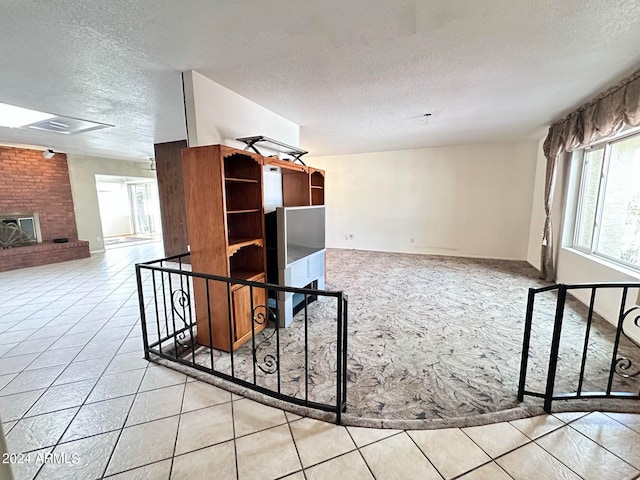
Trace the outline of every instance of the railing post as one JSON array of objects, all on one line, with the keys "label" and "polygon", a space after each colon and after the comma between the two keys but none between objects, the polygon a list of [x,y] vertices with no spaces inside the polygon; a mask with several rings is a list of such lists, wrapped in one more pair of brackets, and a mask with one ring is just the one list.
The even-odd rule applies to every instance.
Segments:
[{"label": "railing post", "polygon": [[528,365],[528,360],[530,344],[530,339],[532,326],[533,312],[534,308],[535,292],[533,288],[529,288],[528,293],[528,297],[525,320],[524,333],[519,381],[519,385],[517,398],[519,402],[523,402],[526,383],[526,377]]},{"label": "railing post", "polygon": [[348,334],[347,330],[348,326],[348,296],[345,294],[343,294],[344,301],[343,320],[344,335],[343,338],[344,343],[343,350],[343,411],[346,411],[347,393],[347,357],[348,359],[347,350],[347,346]]},{"label": "railing post", "polygon": [[620,339],[623,323],[625,316],[625,306],[628,293],[628,287],[623,287],[620,307],[616,329],[616,333],[612,355],[610,367],[609,378],[608,378],[606,394],[608,397],[611,393],[611,391],[615,369],[618,350],[619,349]]},{"label": "railing post", "polygon": [[559,285],[553,331],[551,348],[549,360],[549,366],[544,401],[544,411],[550,414],[553,399],[553,395],[559,350],[561,335],[565,302],[567,289],[566,285]]},{"label": "railing post", "polygon": [[[136,276],[138,291],[138,296],[140,312],[141,323],[142,331],[144,354],[144,358],[149,361],[149,350],[147,334],[146,321],[146,316],[144,302],[143,285],[142,287],[141,269],[140,265],[136,264],[135,266],[136,272]],[[154,299],[156,294],[154,290]]]},{"label": "railing post", "polygon": [[225,282],[226,283],[227,303],[228,325],[228,331],[229,347],[231,370],[231,375],[235,380],[234,359],[234,345],[233,336],[234,338],[232,315],[232,301],[231,286],[230,282],[233,281],[230,279]]},{"label": "railing post", "polygon": [[[233,296],[232,287],[235,281],[231,278],[186,271],[168,267],[163,263],[175,257],[160,260],[136,264],[136,276],[145,358],[149,360],[152,352],[156,356],[204,372],[275,398],[327,412],[336,412],[336,424],[341,424],[347,407],[348,365],[347,343],[348,329],[348,296],[341,292],[282,286],[239,280],[237,284],[249,287],[249,305],[252,311],[257,309],[253,294],[256,288],[264,288],[267,301],[265,322],[269,319],[268,290],[304,294],[305,326],[305,387],[304,400],[295,395],[282,393],[280,363],[280,328],[278,322],[275,323],[276,354],[277,390],[270,385],[260,386],[254,365],[254,382],[236,376],[235,366],[233,311]],[[309,362],[308,339],[309,316],[308,305],[310,299],[316,300],[320,297],[336,298],[336,371],[335,400],[313,401],[309,399],[308,382]],[[204,282],[207,306],[206,313],[209,326],[208,336],[209,344],[213,345],[212,317],[210,282],[220,282],[226,286],[227,302],[220,305],[221,311],[226,307],[229,326],[229,356],[222,354],[221,359],[230,358],[231,373],[214,368],[214,348],[209,348],[211,367],[207,369],[206,360],[202,364],[195,355],[195,345],[192,341],[190,350],[180,348],[187,346],[177,342],[180,335],[191,333],[193,341],[194,318],[188,294],[198,281]],[[156,322],[158,329],[158,341],[149,338],[148,316],[145,307],[145,295],[142,270],[147,268],[149,275],[147,279],[150,286],[153,282],[153,300],[156,311]],[[163,338],[159,319],[160,293],[162,293],[166,332]],[[180,289],[173,293],[174,275],[179,275]],[[157,288],[155,275],[156,271],[161,274],[161,291]],[[169,344],[166,352],[162,347],[163,342],[168,343],[173,340],[173,356]],[[185,323],[183,328],[176,328],[176,315]],[[254,336],[255,349],[259,347],[258,338]],[[170,296],[170,313],[167,298],[168,291]],[[246,353],[246,348],[241,351],[243,358]],[[255,336],[255,325],[251,326]],[[275,373],[262,370],[266,374]],[[150,307],[153,314],[153,306],[150,302]]]},{"label": "railing post", "polygon": [[589,339],[591,327],[593,319],[594,308],[596,295],[596,288],[594,287],[591,292],[588,315],[585,333],[579,378],[577,393],[577,397],[581,397],[582,391],[586,366],[586,361],[588,353]]},{"label": "railing post", "polygon": [[254,304],[253,297],[254,299],[253,291],[253,287],[249,285],[250,293],[250,305],[251,327],[252,357],[252,363],[253,381],[254,387],[257,383],[256,360],[255,332],[255,323]]},{"label": "railing post", "polygon": [[337,298],[337,362],[336,389],[337,387],[336,396],[336,424],[341,424],[342,402],[342,381],[343,373],[342,369],[343,331],[343,304],[344,300],[342,292]]}]

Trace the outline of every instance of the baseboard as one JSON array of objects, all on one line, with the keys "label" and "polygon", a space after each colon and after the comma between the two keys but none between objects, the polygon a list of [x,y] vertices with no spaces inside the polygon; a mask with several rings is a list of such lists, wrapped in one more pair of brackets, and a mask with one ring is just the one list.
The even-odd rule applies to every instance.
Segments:
[{"label": "baseboard", "polygon": [[327,249],[353,250],[362,251],[388,253],[394,253],[414,255],[440,256],[447,257],[474,258],[478,259],[495,260],[517,261],[522,262],[527,262],[526,258],[494,256],[479,255],[473,254],[468,254],[452,252],[443,253],[439,252],[420,252],[397,250],[384,250],[361,248],[331,247],[328,246]]}]

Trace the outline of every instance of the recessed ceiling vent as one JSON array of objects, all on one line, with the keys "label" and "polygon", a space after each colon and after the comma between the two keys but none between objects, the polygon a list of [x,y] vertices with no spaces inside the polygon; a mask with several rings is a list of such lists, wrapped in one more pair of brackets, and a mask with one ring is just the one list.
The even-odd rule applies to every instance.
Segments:
[{"label": "recessed ceiling vent", "polygon": [[21,127],[49,132],[53,132],[66,135],[73,135],[110,127],[113,127],[113,125],[95,122],[73,118],[60,116],[55,116],[55,117],[44,120]]}]

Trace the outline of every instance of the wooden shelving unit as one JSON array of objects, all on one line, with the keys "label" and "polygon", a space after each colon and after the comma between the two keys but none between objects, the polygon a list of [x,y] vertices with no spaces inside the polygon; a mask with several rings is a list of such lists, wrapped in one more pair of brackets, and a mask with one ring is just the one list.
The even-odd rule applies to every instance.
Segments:
[{"label": "wooden shelving unit", "polygon": [[258,180],[240,178],[236,178],[226,177],[225,180],[228,183],[258,183]]},{"label": "wooden shelving unit", "polygon": [[[251,281],[264,282],[266,278],[266,254],[264,206],[263,165],[279,166],[282,177],[282,192],[283,206],[324,205],[324,171],[296,163],[220,145],[185,148],[182,153],[185,200],[192,267],[193,271]],[[234,350],[251,338],[252,324],[256,333],[267,324],[254,324],[251,308],[266,305],[266,294],[264,289],[234,284],[228,288],[226,283],[195,278],[193,283],[198,343],[225,351]]]},{"label": "wooden shelving unit", "polygon": [[310,195],[310,205],[324,205],[325,203],[324,191],[325,179],[325,171],[311,167],[309,169]]},{"label": "wooden shelving unit", "polygon": [[[191,254],[191,263],[194,271],[251,281],[264,282],[266,269],[265,258],[262,170],[262,156],[220,145],[183,149],[183,167],[187,216]],[[253,290],[253,306],[266,305],[265,290],[241,285],[232,285],[227,291],[227,283],[194,279],[194,290],[198,343],[227,351],[234,350],[251,338],[253,318],[251,310],[251,290]],[[265,324],[254,324],[255,333],[263,328]],[[211,322],[211,342],[208,322]]]}]

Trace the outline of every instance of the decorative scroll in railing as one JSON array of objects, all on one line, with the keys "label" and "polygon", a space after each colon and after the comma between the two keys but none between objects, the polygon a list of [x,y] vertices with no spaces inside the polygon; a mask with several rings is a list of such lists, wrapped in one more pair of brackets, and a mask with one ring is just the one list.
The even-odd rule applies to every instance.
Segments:
[{"label": "decorative scroll in railing", "polygon": [[[569,285],[561,284],[535,289],[529,289],[522,350],[518,395],[518,400],[523,402],[525,395],[544,399],[544,410],[550,413],[553,401],[579,399],[640,399],[640,307],[633,305],[636,295],[629,295],[640,288],[640,283],[601,283]],[[595,305],[610,309],[615,308],[618,313],[616,321],[610,324],[595,311]],[[537,390],[530,388],[532,383],[537,385]],[[580,302],[575,298],[582,298],[585,303]]]},{"label": "decorative scroll in railing", "polygon": [[[190,254],[183,254],[135,265],[136,269],[145,358],[153,360],[153,355],[215,376],[272,397],[301,406],[335,413],[335,423],[341,423],[341,414],[346,410],[347,362],[347,297],[344,293],[281,286],[192,272],[188,263],[183,260]],[[304,306],[294,318],[293,324],[286,328],[279,327],[276,297],[288,293],[304,297]],[[241,287],[248,286],[250,307],[247,311],[247,319],[234,318],[232,292]],[[206,346],[220,343],[233,344],[234,325],[245,324],[250,331],[250,340],[235,350],[231,349],[220,350]],[[214,325],[210,312],[222,307],[226,325]],[[254,305],[255,298],[267,298],[266,305]],[[194,283],[201,292],[194,302]],[[199,326],[204,330],[198,335]],[[222,338],[221,330],[228,338]]]}]

